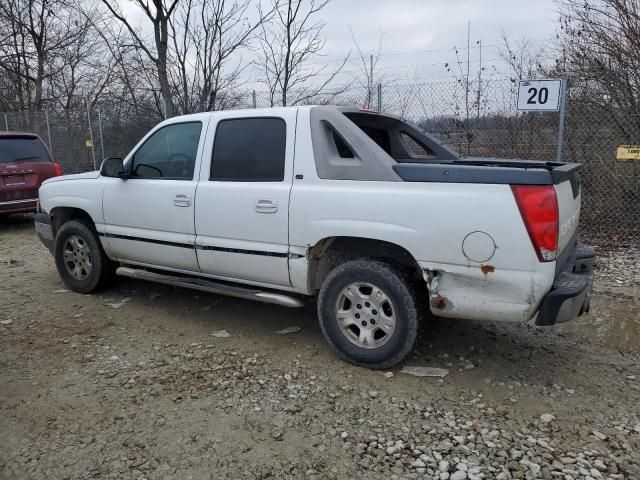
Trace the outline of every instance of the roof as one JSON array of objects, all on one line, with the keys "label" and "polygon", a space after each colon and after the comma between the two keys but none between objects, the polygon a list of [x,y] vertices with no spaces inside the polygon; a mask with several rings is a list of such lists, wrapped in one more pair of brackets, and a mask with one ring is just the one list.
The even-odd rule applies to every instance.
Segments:
[{"label": "roof", "polygon": [[28,132],[6,131],[0,131],[0,138],[40,138],[38,134]]}]

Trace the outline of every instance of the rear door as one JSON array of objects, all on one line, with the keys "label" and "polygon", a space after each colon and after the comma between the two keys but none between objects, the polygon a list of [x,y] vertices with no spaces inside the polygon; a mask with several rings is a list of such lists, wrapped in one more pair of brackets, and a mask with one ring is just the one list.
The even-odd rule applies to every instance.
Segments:
[{"label": "rear door", "polygon": [[211,138],[203,155],[201,178],[197,188],[195,212],[197,257],[202,272],[218,277],[281,286],[290,286],[288,263],[288,211],[293,169],[295,131],[297,109],[282,109],[278,115],[254,113],[249,117],[240,112],[210,125]]},{"label": "rear door", "polygon": [[109,253],[120,261],[187,271],[199,271],[194,248],[195,233],[194,226],[194,200],[197,181],[197,161],[201,151],[209,115],[188,119],[178,120],[160,127],[151,133],[126,160],[131,177],[125,180],[118,178],[104,178],[103,208],[105,224],[105,234]]}]

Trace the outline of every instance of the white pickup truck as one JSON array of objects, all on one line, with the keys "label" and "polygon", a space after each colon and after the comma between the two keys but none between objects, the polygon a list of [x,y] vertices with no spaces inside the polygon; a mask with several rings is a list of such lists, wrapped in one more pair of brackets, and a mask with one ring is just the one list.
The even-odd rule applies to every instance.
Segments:
[{"label": "white pickup truck", "polygon": [[461,157],[429,134],[396,117],[369,111],[321,106],[199,113],[165,120],[148,133],[124,159],[107,158],[99,171],[48,179],[39,190],[41,212],[35,216],[36,233],[53,254],[61,278],[71,290],[87,294],[105,286],[114,274],[295,307],[303,305],[304,297],[317,297],[318,320],[329,344],[343,359],[368,368],[386,368],[404,359],[415,342],[418,325],[429,311],[439,317],[522,322],[537,315],[536,324],[547,325],[566,321],[588,311],[595,251],[576,242],[581,197],[577,164]]}]

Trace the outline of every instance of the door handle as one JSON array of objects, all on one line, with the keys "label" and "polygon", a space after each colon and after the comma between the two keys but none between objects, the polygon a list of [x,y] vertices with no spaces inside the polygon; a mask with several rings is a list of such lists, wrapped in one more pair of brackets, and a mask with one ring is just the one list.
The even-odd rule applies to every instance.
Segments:
[{"label": "door handle", "polygon": [[192,199],[190,195],[186,194],[176,194],[173,200],[173,204],[176,206],[183,207],[187,207],[191,206]]},{"label": "door handle", "polygon": [[277,201],[273,199],[260,199],[256,201],[255,208],[256,212],[261,213],[274,213],[278,211]]}]

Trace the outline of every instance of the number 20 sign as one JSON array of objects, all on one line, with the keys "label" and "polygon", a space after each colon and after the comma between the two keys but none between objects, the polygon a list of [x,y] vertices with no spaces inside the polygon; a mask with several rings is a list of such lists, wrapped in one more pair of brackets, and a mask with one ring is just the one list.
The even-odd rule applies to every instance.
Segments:
[{"label": "number 20 sign", "polygon": [[518,90],[517,111],[558,111],[560,104],[560,100],[562,80],[546,79],[540,80],[520,80]]}]

